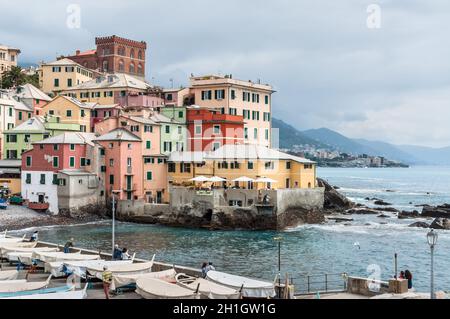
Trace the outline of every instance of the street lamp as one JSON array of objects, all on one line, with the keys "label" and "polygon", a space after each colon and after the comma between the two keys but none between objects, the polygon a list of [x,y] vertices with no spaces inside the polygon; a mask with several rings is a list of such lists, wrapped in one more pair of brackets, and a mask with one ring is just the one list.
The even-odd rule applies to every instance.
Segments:
[{"label": "street lamp", "polygon": [[281,243],[282,237],[274,237],[274,240],[278,242],[278,293],[280,299],[281,297]]},{"label": "street lamp", "polygon": [[438,236],[438,234],[432,229],[427,235],[427,240],[430,247],[431,253],[431,274],[430,293],[430,298],[432,299],[436,299],[434,291],[434,248],[437,242]]},{"label": "street lamp", "polygon": [[119,193],[121,191],[114,191],[114,189],[111,193],[112,197],[112,257],[111,257],[113,261],[114,257],[115,241],[115,212],[116,208],[115,201],[115,193]]}]

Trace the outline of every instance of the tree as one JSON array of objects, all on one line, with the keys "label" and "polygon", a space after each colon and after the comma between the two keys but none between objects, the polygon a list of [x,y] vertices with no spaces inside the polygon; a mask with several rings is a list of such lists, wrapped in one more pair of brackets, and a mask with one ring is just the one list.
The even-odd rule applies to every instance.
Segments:
[{"label": "tree", "polygon": [[25,83],[26,75],[22,73],[22,69],[20,67],[14,66],[11,69],[3,73],[1,84],[2,89],[9,89],[13,87],[22,85]]}]

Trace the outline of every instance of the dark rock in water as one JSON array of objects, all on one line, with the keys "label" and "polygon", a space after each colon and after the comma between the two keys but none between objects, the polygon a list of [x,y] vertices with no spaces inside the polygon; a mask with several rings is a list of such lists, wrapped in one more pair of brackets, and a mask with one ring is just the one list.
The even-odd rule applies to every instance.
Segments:
[{"label": "dark rock in water", "polygon": [[370,201],[372,199],[370,197],[366,197],[365,199],[366,201]]},{"label": "dark rock in water", "polygon": [[430,228],[437,229],[450,230],[450,220],[449,220],[446,218],[436,218],[432,223],[430,226]]},{"label": "dark rock in water", "polygon": [[420,217],[420,213],[416,210],[415,210],[411,212],[407,211],[403,211],[398,214],[398,218],[401,219],[417,218]]},{"label": "dark rock in water", "polygon": [[413,203],[414,202],[409,202],[409,205],[412,205]]},{"label": "dark rock in water", "polygon": [[430,205],[428,204],[417,204],[419,205],[415,205],[415,207],[430,207]]},{"label": "dark rock in water", "polygon": [[346,226],[351,226],[353,224],[349,223],[346,223],[342,225]]},{"label": "dark rock in water", "polygon": [[373,214],[373,215],[377,214],[378,216],[379,212],[379,211],[373,209],[367,208],[356,208],[348,210],[345,212],[348,214],[364,215],[368,215]]},{"label": "dark rock in water", "polygon": [[341,188],[337,186],[333,186],[333,187],[335,190],[339,190]]},{"label": "dark rock in water", "polygon": [[386,190],[386,192],[393,193],[396,191],[394,190],[388,190],[390,189]]},{"label": "dark rock in water", "polygon": [[383,214],[381,214],[376,217],[380,218],[390,218],[390,216]]},{"label": "dark rock in water", "polygon": [[378,211],[391,212],[395,213],[399,213],[399,210],[395,209],[397,208],[389,207],[375,207],[377,208],[372,208]]},{"label": "dark rock in water", "polygon": [[337,223],[342,222],[346,222],[353,221],[353,218],[339,217],[328,217],[328,220],[333,220]]},{"label": "dark rock in water", "polygon": [[377,200],[373,203],[376,205],[383,206],[390,206],[393,204],[384,201],[382,200]]},{"label": "dark rock in water", "polygon": [[355,206],[355,203],[354,203],[334,189],[329,183],[322,179],[318,178],[317,181],[319,187],[325,187],[324,200],[324,208],[327,209],[339,211],[343,211],[351,208]]},{"label": "dark rock in water", "polygon": [[356,203],[355,207],[366,207],[366,206],[360,203]]},{"label": "dark rock in water", "polygon": [[428,217],[439,218],[450,218],[450,205],[446,204],[439,206],[424,206],[422,210],[422,216]]},{"label": "dark rock in water", "polygon": [[431,226],[427,223],[423,222],[417,222],[412,224],[411,224],[407,227],[413,227],[424,228],[428,228]]},{"label": "dark rock in water", "polygon": [[363,225],[367,226],[371,226],[373,224],[369,223],[366,223]]},{"label": "dark rock in water", "polygon": [[381,222],[378,224],[383,225],[387,225],[389,223],[385,222]]}]

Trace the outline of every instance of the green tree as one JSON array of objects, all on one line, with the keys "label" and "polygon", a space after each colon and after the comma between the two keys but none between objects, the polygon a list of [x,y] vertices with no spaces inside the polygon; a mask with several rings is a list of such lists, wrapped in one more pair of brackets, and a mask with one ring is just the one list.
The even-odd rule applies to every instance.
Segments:
[{"label": "green tree", "polygon": [[22,73],[22,69],[20,67],[14,66],[11,69],[3,73],[1,84],[2,89],[8,89],[13,87],[22,85],[26,83],[26,75]]}]

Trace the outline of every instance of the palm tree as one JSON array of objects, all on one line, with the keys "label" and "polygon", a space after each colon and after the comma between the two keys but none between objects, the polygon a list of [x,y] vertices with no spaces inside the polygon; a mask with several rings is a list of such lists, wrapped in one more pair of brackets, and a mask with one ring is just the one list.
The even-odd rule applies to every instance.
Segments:
[{"label": "palm tree", "polygon": [[2,89],[8,89],[14,87],[19,86],[25,83],[26,83],[26,75],[22,73],[22,69],[21,68],[17,66],[13,66],[11,69],[3,73],[1,84]]}]

